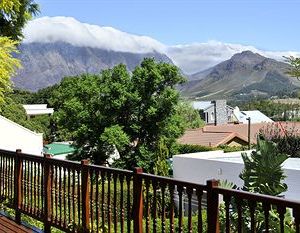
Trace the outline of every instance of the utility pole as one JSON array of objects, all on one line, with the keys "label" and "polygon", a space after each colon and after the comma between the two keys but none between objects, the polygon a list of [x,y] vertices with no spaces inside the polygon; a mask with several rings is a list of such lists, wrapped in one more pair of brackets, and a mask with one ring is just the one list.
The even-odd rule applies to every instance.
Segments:
[{"label": "utility pole", "polygon": [[250,135],[251,131],[251,118],[249,117],[245,119],[248,120],[248,148],[250,151],[251,147],[251,135],[250,137],[251,133]]}]

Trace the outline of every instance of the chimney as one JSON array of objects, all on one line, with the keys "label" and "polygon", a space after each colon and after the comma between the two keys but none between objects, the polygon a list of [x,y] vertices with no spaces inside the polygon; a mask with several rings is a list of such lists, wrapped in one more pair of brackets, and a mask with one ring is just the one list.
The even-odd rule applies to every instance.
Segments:
[{"label": "chimney", "polygon": [[226,105],[227,107],[226,100],[215,100],[211,102],[214,104],[214,109],[215,123],[213,124],[218,125],[226,124],[228,123],[228,119]]}]

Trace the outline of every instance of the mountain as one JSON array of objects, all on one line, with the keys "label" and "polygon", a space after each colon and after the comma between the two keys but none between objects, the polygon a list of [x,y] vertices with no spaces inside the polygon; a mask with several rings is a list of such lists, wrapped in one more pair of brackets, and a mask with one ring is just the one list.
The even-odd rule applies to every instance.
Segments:
[{"label": "mountain", "polygon": [[225,98],[229,99],[236,98],[251,98],[254,96],[263,96],[268,97],[284,93],[290,93],[300,87],[300,82],[294,78],[287,76],[286,72],[289,67],[288,64],[271,59],[250,51],[244,51],[234,55],[228,60],[224,61],[213,67],[201,72],[190,75],[188,83],[181,88],[184,95],[192,97],[198,97],[202,99],[208,99]]},{"label": "mountain", "polygon": [[21,60],[23,68],[19,70],[18,74],[12,79],[16,87],[19,88],[34,91],[59,83],[64,76],[72,76],[84,73],[98,73],[103,69],[110,68],[120,63],[125,64],[129,70],[133,70],[145,57],[152,57],[156,60],[172,63],[171,59],[164,54],[155,51],[142,53],[120,52],[106,49],[84,46],[78,46],[63,42],[53,42],[49,43],[34,42],[21,44],[19,48],[20,52],[16,56]]}]

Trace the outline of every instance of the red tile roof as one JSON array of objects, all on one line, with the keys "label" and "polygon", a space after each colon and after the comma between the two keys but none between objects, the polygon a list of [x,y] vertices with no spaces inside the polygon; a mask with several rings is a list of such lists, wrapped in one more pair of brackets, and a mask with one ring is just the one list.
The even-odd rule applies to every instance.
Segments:
[{"label": "red tile roof", "polygon": [[[187,130],[183,136],[177,140],[182,144],[188,144],[197,145],[210,146],[215,147],[230,142],[232,139],[237,138],[243,141],[248,142],[248,124],[228,124],[224,125],[220,125],[216,126],[208,125],[198,129],[191,129]],[[250,136],[250,140],[252,144],[256,144],[257,135],[261,129],[271,129],[273,125],[282,130],[276,133],[284,134],[285,131],[289,131],[293,130],[300,134],[300,122],[275,122],[273,123],[261,123],[251,124]]]}]

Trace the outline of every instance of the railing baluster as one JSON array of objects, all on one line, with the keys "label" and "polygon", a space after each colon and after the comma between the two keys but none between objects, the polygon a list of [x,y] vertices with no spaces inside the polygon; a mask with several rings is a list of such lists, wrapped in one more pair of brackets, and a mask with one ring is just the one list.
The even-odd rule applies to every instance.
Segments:
[{"label": "railing baluster", "polygon": [[242,233],[242,220],[243,222],[242,217],[242,211],[241,200],[236,198],[235,201],[236,201],[238,216],[238,227],[237,225],[238,229],[238,233]]},{"label": "railing baluster", "polygon": [[51,224],[53,209],[52,200],[53,200],[52,195],[52,191],[53,171],[53,167],[48,163],[47,159],[51,158],[50,157],[50,155],[45,154],[44,157],[43,166],[44,164],[44,172],[43,176],[45,176],[44,181],[44,183],[40,184],[44,187],[44,191],[42,199],[46,200],[42,203],[46,204],[43,206],[44,212],[44,232],[46,233],[50,233],[51,231]]},{"label": "railing baluster", "polygon": [[127,232],[131,232],[131,220],[132,216],[131,215],[130,200],[130,194],[131,196],[130,190],[131,184],[130,186],[131,178],[130,176],[126,176],[127,192],[127,216],[126,214],[127,218]]},{"label": "railing baluster", "polygon": [[296,229],[296,233],[299,233],[300,231],[300,208],[298,207],[299,208],[294,208],[293,211],[293,215]]},{"label": "railing baluster", "polygon": [[264,201],[263,206],[263,208],[265,220],[265,232],[268,233],[269,231],[269,217],[270,205],[269,203],[265,203]]},{"label": "railing baluster", "polygon": [[166,225],[165,220],[166,222],[166,217],[165,204],[166,206],[165,199],[165,195],[166,185],[164,183],[160,183],[161,188],[162,204],[161,202],[162,207],[161,214],[162,215],[161,218],[161,223],[162,233],[165,233],[166,229]]},{"label": "railing baluster", "polygon": [[77,222],[77,219],[76,212],[77,214],[75,201],[76,193],[76,188],[75,190],[76,183],[76,179],[75,174],[76,176],[75,172],[76,173],[75,169],[72,169],[72,204],[73,218],[73,222],[74,226]]},{"label": "railing baluster", "polygon": [[175,188],[173,184],[169,184],[169,188],[170,200],[171,201],[170,204],[170,217],[169,215],[170,221],[170,233],[174,233],[174,196]]},{"label": "railing baluster", "polygon": [[21,191],[22,183],[22,172],[23,168],[22,165],[21,150],[17,150],[16,152],[15,161],[15,189],[14,193],[15,207],[15,219],[18,224],[21,224],[21,212],[20,212],[22,201],[22,195]]},{"label": "railing baluster", "polygon": [[66,200],[67,196],[66,189],[67,191],[66,180],[66,167],[63,167],[63,185],[62,189],[63,199],[63,225],[66,229],[67,223],[67,212],[68,212]]},{"label": "railing baluster", "polygon": [[92,190],[89,190],[90,186],[89,185],[89,169],[88,165],[89,161],[87,160],[82,160],[81,163],[81,183],[82,199],[78,198],[80,199],[77,201],[81,202],[82,214],[82,221],[83,231],[85,232],[89,232],[90,226],[90,217],[89,219],[90,213],[90,197],[89,192],[91,191],[92,193]]},{"label": "railing baluster", "polygon": [[202,212],[202,202],[203,190],[198,188],[196,191],[197,196],[198,208],[198,232],[201,233],[203,232],[203,227]]},{"label": "railing baluster", "polygon": [[106,185],[108,186],[107,189],[108,189],[107,192],[107,219],[108,229],[108,233],[111,233],[111,216],[112,218],[111,213],[111,173],[108,172],[107,175],[108,184]]},{"label": "railing baluster", "polygon": [[78,225],[82,224],[81,223],[82,216],[81,215],[81,185],[82,185],[81,181],[81,177],[82,173],[81,175],[79,168],[77,171],[77,207],[78,205],[77,209],[78,207],[77,213],[78,211]]},{"label": "railing baluster", "polygon": [[94,173],[92,169],[90,172],[90,211],[91,229],[90,229],[93,233],[94,231],[94,220],[95,222],[94,210],[93,206],[94,202],[93,196],[94,192],[93,185]]},{"label": "railing baluster", "polygon": [[179,199],[179,208],[178,223],[178,232],[181,233],[183,232],[182,220],[183,216],[183,208],[182,210],[183,206],[183,188],[180,184],[178,187],[177,185],[177,191]]},{"label": "railing baluster", "polygon": [[102,230],[104,233],[105,229],[105,172],[103,171],[101,171],[101,179],[102,191],[101,189],[102,195],[102,200],[101,198],[102,203],[101,208],[102,224]]},{"label": "railing baluster", "polygon": [[281,206],[277,206],[277,211],[279,215],[280,223],[280,233],[284,233],[284,216],[286,212],[286,208]]},{"label": "railing baluster", "polygon": [[95,183],[96,189],[95,198],[96,214],[96,231],[97,233],[100,229],[99,228],[99,220],[100,222],[99,215],[99,172],[100,171],[96,170],[95,175],[95,179],[96,185]]},{"label": "railing baluster", "polygon": [[248,202],[250,214],[251,226],[251,232],[254,233],[255,233],[256,229],[255,228],[255,212],[256,202],[254,201],[250,201]]},{"label": "railing baluster", "polygon": [[113,180],[114,186],[113,184],[114,192],[113,200],[114,216],[114,232],[117,233],[117,226],[118,228],[117,223],[118,223],[117,218],[117,179],[118,177],[116,173],[114,173],[113,176]]},{"label": "railing baluster", "polygon": [[193,189],[189,187],[188,187],[186,191],[187,191],[188,201],[188,232],[191,233],[192,233],[192,199]]},{"label": "railing baluster", "polygon": [[229,212],[231,197],[229,195],[225,195],[224,197],[225,205],[225,216],[226,220],[225,218],[226,229],[226,233],[230,233],[230,212]]},{"label": "railing baluster", "polygon": [[38,163],[37,166],[37,183],[38,181],[37,187],[37,191],[38,195],[37,193],[38,197],[37,195],[38,209],[38,214],[40,218],[40,216],[41,210],[41,208],[42,210],[40,201],[41,193],[41,189],[42,185],[41,181],[40,170],[41,166],[40,165],[42,164]]},{"label": "railing baluster", "polygon": [[147,178],[147,180],[145,180],[145,185],[146,191],[145,195],[147,196],[145,197],[146,203],[146,220],[145,224],[146,229],[146,233],[149,233],[150,231],[150,205],[149,194],[150,182]]},{"label": "railing baluster", "polygon": [[123,188],[124,182],[124,176],[122,173],[119,178],[120,184],[120,225],[121,233],[125,232],[124,231],[124,222],[125,220],[124,216],[125,218],[124,212],[125,214],[124,209],[124,192]]},{"label": "railing baluster", "polygon": [[70,169],[68,166],[67,171],[67,178],[68,188],[67,192],[68,192],[67,196],[68,200],[68,226],[71,222],[71,196],[70,198],[71,192],[71,178]]},{"label": "railing baluster", "polygon": [[152,210],[153,227],[152,232],[155,233],[157,232],[157,182],[154,180],[152,180],[153,195]]}]

